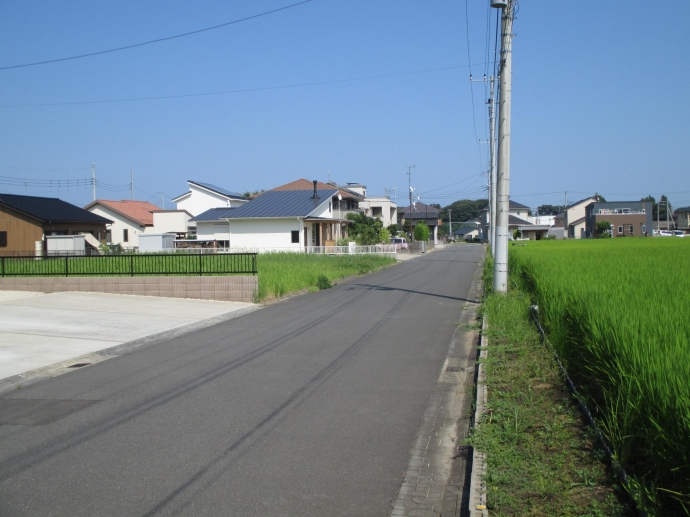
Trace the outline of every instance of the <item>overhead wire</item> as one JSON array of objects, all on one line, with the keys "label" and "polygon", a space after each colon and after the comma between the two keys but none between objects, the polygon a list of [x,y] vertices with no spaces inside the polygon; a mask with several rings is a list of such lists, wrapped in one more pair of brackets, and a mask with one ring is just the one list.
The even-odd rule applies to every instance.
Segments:
[{"label": "overhead wire", "polygon": [[313,0],[302,0],[302,1],[275,9],[232,21],[188,32],[171,36],[146,41],[138,43],[100,51],[93,52],[72,56],[41,61],[0,67],[0,71],[41,65],[78,59],[120,51],[171,40],[221,28],[265,16],[311,2]]},{"label": "overhead wire", "polygon": [[468,62],[468,66],[470,73],[470,89],[471,93],[472,115],[475,140],[478,150],[480,173],[482,170],[482,164],[481,149],[477,132],[473,87],[471,63],[470,40],[469,34],[468,5],[467,0],[465,0],[465,13],[466,35],[467,56]]},{"label": "overhead wire", "polygon": [[136,97],[130,98],[83,101],[26,104],[0,105],[0,108],[15,108],[60,106],[81,105],[146,101],[221,95],[285,89],[360,81],[401,76],[436,72],[452,70],[463,68],[468,68],[473,65],[469,65],[457,65],[446,67],[419,70],[369,76],[321,81],[262,87],[228,90],[161,96]]}]

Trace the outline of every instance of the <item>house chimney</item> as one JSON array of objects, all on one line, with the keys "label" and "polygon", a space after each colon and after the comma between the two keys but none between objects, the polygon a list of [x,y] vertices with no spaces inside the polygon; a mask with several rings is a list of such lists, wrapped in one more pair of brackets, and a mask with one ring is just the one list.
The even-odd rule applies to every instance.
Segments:
[{"label": "house chimney", "polygon": [[318,199],[317,190],[317,180],[313,180],[314,189],[313,198],[314,199]]}]

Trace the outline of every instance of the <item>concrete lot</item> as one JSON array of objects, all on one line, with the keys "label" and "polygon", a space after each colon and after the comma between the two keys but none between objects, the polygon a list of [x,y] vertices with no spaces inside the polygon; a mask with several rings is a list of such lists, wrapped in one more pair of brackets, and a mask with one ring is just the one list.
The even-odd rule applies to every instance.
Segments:
[{"label": "concrete lot", "polygon": [[245,303],[90,293],[67,292],[47,294],[43,293],[10,291],[0,291],[0,379],[2,379],[151,335],[243,309],[253,305]]}]

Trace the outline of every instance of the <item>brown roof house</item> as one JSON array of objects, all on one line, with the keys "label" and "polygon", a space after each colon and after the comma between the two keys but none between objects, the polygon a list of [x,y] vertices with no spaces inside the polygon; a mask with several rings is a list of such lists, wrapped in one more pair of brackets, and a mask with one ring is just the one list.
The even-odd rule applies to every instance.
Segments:
[{"label": "brown roof house", "polygon": [[120,201],[110,200],[96,200],[83,208],[91,213],[113,220],[107,240],[110,244],[118,244],[125,248],[139,247],[138,236],[145,233],[151,234],[155,233],[153,211],[161,210],[157,206],[145,201],[125,200]]},{"label": "brown roof house", "polygon": [[86,242],[93,246],[98,245],[98,241],[105,239],[107,227],[113,221],[101,215],[92,213],[81,208],[56,198],[52,198],[9,194],[0,194],[0,254],[9,255],[25,254],[32,255],[39,247],[43,248],[46,235],[74,235],[87,234]]}]

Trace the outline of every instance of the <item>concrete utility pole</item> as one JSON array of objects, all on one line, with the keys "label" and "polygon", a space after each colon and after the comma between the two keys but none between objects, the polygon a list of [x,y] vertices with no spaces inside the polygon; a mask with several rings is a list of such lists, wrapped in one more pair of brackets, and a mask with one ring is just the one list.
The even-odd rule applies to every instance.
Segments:
[{"label": "concrete utility pole", "polygon": [[508,254],[509,220],[510,176],[510,141],[511,129],[510,125],[511,107],[512,51],[512,29],[514,0],[501,1],[497,0],[490,0],[492,7],[502,7],[502,20],[500,78],[500,91],[497,170],[497,203],[496,238],[494,272],[494,291],[506,293],[508,289]]},{"label": "concrete utility pole", "polygon": [[131,200],[134,200],[134,190],[133,175],[133,171],[131,168],[130,173],[130,177],[131,195]]},{"label": "concrete utility pole", "polygon": [[93,201],[96,201],[96,180],[95,163],[92,163],[92,189]]},{"label": "concrete utility pole", "polygon": [[449,220],[449,240],[453,239],[452,226],[452,209],[450,206],[448,210]]},{"label": "concrete utility pole", "polygon": [[489,217],[490,221],[489,234],[490,244],[492,256],[495,257],[496,251],[495,247],[496,239],[496,158],[495,147],[496,143],[495,134],[495,81],[494,76],[490,76],[490,83],[489,115],[490,123],[490,196]]},{"label": "concrete utility pole", "polygon": [[409,198],[409,204],[408,213],[410,224],[410,242],[414,241],[414,232],[412,214],[412,208],[413,210],[412,201],[412,193],[413,191],[411,185],[411,169],[416,167],[414,165],[412,166],[408,166],[408,170],[407,174],[408,176]]}]

